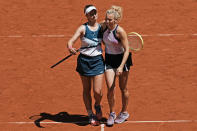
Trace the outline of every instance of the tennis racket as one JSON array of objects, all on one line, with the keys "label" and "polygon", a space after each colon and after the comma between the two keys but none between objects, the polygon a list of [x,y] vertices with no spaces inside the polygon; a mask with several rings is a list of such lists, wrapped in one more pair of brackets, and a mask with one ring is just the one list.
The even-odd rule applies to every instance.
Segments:
[{"label": "tennis racket", "polygon": [[[53,68],[67,59],[73,55],[74,54],[71,54],[65,57],[55,64],[50,67],[51,68]],[[76,52],[80,51],[78,50],[80,49],[76,50]]]},{"label": "tennis racket", "polygon": [[143,49],[144,43],[143,39],[141,35],[135,32],[132,32],[128,33],[128,36],[129,46],[132,51],[141,51],[139,50]]},{"label": "tennis racket", "polygon": [[[65,57],[55,64],[50,67],[51,68],[53,68],[67,59],[73,55],[74,54],[69,54],[69,55]],[[76,52],[80,51],[82,49],[90,48],[97,47],[99,45],[102,45],[100,44],[94,46],[82,47],[76,50]]]}]

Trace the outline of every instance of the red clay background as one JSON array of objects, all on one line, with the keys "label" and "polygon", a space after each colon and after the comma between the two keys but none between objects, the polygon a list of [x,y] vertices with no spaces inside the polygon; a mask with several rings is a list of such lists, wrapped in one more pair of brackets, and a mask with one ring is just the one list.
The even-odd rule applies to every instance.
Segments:
[{"label": "red clay background", "polygon": [[[66,43],[75,31],[86,19],[83,13],[83,9],[86,4],[94,4],[98,9],[99,17],[99,21],[104,20],[105,12],[112,5],[118,5],[124,7],[123,18],[120,24],[127,32],[138,32],[144,36],[145,46],[143,51],[133,54],[134,64],[131,70],[129,78],[128,86],[130,94],[130,98],[128,110],[131,115],[128,121],[152,121],[185,120],[197,120],[197,33],[197,0],[95,0],[11,0],[0,0],[0,7],[0,84],[0,131],[31,131],[42,130],[35,125],[31,123],[16,124],[8,122],[34,122],[28,117],[45,112],[53,115],[62,112],[66,112],[70,114],[86,115],[85,108],[82,99],[82,85],[79,77],[75,70],[77,56],[73,56],[53,69],[49,67],[67,55]],[[189,131],[193,131],[197,130],[197,121],[182,123],[127,123],[116,125],[111,128],[105,127],[105,131]],[[50,124],[44,124],[44,130],[51,131],[61,131],[69,130],[76,131],[80,130],[89,131],[99,131],[101,127],[81,126],[72,123]],[[106,88],[104,80],[103,83],[103,97],[102,104],[105,118],[109,113],[106,95]],[[116,111],[120,112],[121,102],[119,88],[116,88]],[[159,34],[174,34],[165,36]],[[81,43],[76,43],[77,48]]]}]

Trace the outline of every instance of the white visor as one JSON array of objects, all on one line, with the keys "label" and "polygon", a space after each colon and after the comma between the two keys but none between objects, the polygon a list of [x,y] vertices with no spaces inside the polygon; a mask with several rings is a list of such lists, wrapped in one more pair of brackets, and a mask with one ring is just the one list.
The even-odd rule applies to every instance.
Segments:
[{"label": "white visor", "polygon": [[85,11],[85,15],[92,11],[92,10],[96,10],[96,7],[95,6],[92,6],[88,7]]}]

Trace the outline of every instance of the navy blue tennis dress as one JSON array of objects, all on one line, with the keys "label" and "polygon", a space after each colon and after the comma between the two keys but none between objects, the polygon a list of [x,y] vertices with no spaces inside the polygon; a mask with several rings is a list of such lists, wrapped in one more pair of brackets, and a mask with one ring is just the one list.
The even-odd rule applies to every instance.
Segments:
[{"label": "navy blue tennis dress", "polygon": [[[105,73],[104,72],[105,67],[104,60],[102,54],[102,50],[101,46],[102,38],[101,26],[102,25],[98,24],[98,29],[95,31],[90,30],[87,23],[84,24],[85,28],[85,34],[81,39],[81,46],[80,53],[77,59],[77,66],[76,70],[80,75],[85,76],[94,76]],[[88,47],[90,48],[85,48]]]}]

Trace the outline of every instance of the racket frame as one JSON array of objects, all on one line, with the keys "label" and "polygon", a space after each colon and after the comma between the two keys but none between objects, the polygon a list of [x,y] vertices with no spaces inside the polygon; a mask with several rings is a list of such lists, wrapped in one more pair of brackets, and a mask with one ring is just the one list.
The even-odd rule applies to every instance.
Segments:
[{"label": "racket frame", "polygon": [[[71,53],[71,54],[68,55],[59,61],[55,64],[50,67],[51,68],[53,68],[67,59],[73,55],[75,55]],[[82,49],[84,49],[96,47],[102,44],[97,44],[99,45],[85,47],[82,47],[76,50],[76,52],[78,52]],[[91,54],[92,54],[92,53],[91,52]]]},{"label": "racket frame", "polygon": [[[129,34],[128,32],[128,37],[135,36],[139,37],[141,41],[141,48],[134,49],[130,47],[129,48],[133,51],[141,51],[139,50],[143,49],[144,45],[144,42],[142,37],[139,33],[135,32],[130,32]],[[129,41],[129,40],[128,39],[128,41]],[[130,43],[129,42],[129,44],[130,44]]]}]

